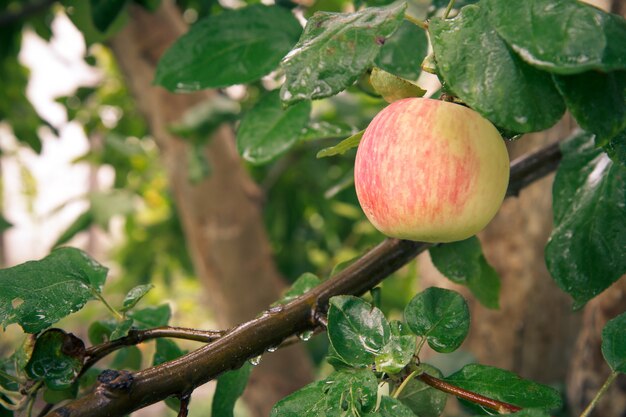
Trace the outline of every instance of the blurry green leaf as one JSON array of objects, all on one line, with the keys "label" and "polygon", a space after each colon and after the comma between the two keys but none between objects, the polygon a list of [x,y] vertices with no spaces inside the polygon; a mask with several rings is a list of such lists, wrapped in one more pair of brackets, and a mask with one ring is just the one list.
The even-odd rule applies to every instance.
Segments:
[{"label": "blurry green leaf", "polygon": [[12,323],[19,323],[26,333],[37,333],[66,316],[82,308],[87,301],[95,298],[99,294],[106,279],[108,269],[99,264],[82,251],[72,248],[59,248],[43,259],[36,261],[30,261],[14,267],[0,270],[0,325],[5,326]]},{"label": "blurry green leaf", "polygon": [[604,150],[614,163],[626,168],[626,128],[616,136],[603,147]]},{"label": "blurry green leaf", "polygon": [[116,369],[137,370],[141,369],[142,361],[142,353],[140,349],[136,346],[127,346],[117,351],[111,364],[111,368]]},{"label": "blurry green leaf", "polygon": [[78,393],[79,383],[75,382],[68,387],[64,389],[59,390],[55,389],[46,388],[43,393],[43,398],[46,403],[52,404],[56,404],[62,401],[70,399],[75,399]]},{"label": "blurry green leaf", "polygon": [[93,345],[100,344],[111,340],[111,335],[112,333],[118,325],[118,320],[108,319],[106,320],[97,320],[91,323],[89,327],[87,332],[89,341]]},{"label": "blurry green leaf", "polygon": [[133,319],[128,319],[128,318],[121,321],[117,323],[117,324],[111,333],[110,338],[112,340],[118,339],[127,336],[129,331],[133,324]]},{"label": "blurry green leaf", "polygon": [[212,174],[210,162],[205,152],[206,152],[205,146],[201,144],[194,144],[187,148],[187,162],[188,180],[193,184],[197,184],[206,179]]},{"label": "blurry green leaf", "polygon": [[390,326],[391,333],[389,341],[375,357],[376,370],[379,372],[392,373],[396,373],[403,369],[413,358],[416,350],[416,337],[406,328],[406,324],[398,321],[391,321]]},{"label": "blurry green leaf", "polygon": [[560,76],[554,76],[555,84],[564,98],[568,108],[578,123],[583,129],[596,135],[596,144],[605,145],[622,130],[626,129],[626,71],[619,71],[608,73],[603,73],[595,71],[590,71],[578,75]]},{"label": "blurry green leaf", "polygon": [[425,31],[412,23],[404,20],[395,32],[386,40],[374,62],[376,66],[388,72],[411,81],[416,81],[421,73],[421,64],[426,56],[428,49],[428,40]]},{"label": "blurry green leaf", "polygon": [[[430,386],[418,379],[413,378],[408,383],[398,397],[398,399],[412,410],[418,417],[439,417],[443,411],[447,402],[448,394],[445,393]],[[419,365],[422,371],[437,378],[444,377],[438,369],[430,365],[423,363]]]},{"label": "blurry green leaf", "polygon": [[561,74],[570,74],[584,72],[592,69],[606,71],[626,68],[626,22],[621,16],[607,13],[597,8],[578,1],[566,0],[535,0],[512,2],[497,0],[484,0],[480,3],[486,8],[490,22],[511,47],[527,62],[542,69]]},{"label": "blurry green leaf", "polygon": [[446,353],[454,351],[461,345],[469,330],[470,318],[468,306],[462,296],[455,291],[434,287],[430,287],[415,296],[405,308],[405,319],[409,327],[416,335],[425,337],[430,347],[438,352]]},{"label": "blurry green leaf", "polygon": [[613,371],[617,371],[622,373],[626,373],[626,313],[623,313],[618,316],[608,321],[602,331],[602,352],[605,359]]},{"label": "blurry green leaf", "polygon": [[281,64],[287,79],[281,89],[281,98],[285,103],[292,104],[299,101],[328,97],[338,93],[351,85],[371,65],[389,36],[400,26],[407,4],[403,2],[383,7],[372,7],[363,9],[354,13],[340,13],[318,12],[309,19],[302,35],[296,45],[283,60]]},{"label": "blurry green leaf", "polygon": [[530,409],[525,409],[520,411],[508,414],[509,415],[513,417],[550,417],[549,412],[548,414],[545,410],[534,408],[528,408]]},{"label": "blurry green leaf", "polygon": [[364,369],[362,370],[347,370],[334,372],[324,380],[312,383],[282,399],[272,409],[269,417],[288,417],[292,416],[307,417],[336,416],[343,415],[347,409],[349,416],[356,415],[372,410],[376,404],[377,392],[377,379],[371,371]]},{"label": "blurry green leaf", "polygon": [[237,147],[243,158],[255,164],[261,164],[266,163],[286,151],[297,142],[303,129],[307,125],[311,108],[311,102],[303,102],[285,109],[280,102],[278,89],[265,95],[243,118],[237,133]]},{"label": "blurry green leaf", "polygon": [[478,5],[469,5],[464,8],[456,18],[443,20],[439,18],[432,19],[429,25],[429,31],[439,74],[449,89],[472,108],[500,127],[518,133],[537,131],[550,127],[558,121],[565,111],[565,106],[549,74],[530,66],[513,53],[490,25],[484,9]]},{"label": "blurry green leaf", "polygon": [[115,20],[126,4],[126,0],[90,0],[92,19],[95,27],[102,32],[105,32]]},{"label": "blurry green leaf", "polygon": [[[433,14],[438,11],[441,12],[447,7],[451,0],[432,0],[432,6],[431,11],[432,9]],[[462,8],[467,5],[477,3],[480,1],[478,0],[456,0],[454,4],[454,9],[458,10]]]},{"label": "blurry green leaf", "polygon": [[118,310],[124,312],[129,310],[135,307],[136,305],[154,286],[153,284],[147,284],[143,285],[139,285],[131,289],[126,295],[123,301],[123,307]]},{"label": "blurry green leaf", "polygon": [[243,393],[248,381],[253,366],[247,361],[240,369],[227,372],[218,377],[217,384],[213,398],[211,415],[223,417],[234,417],[233,411],[236,401]]},{"label": "blurry green leaf", "polygon": [[341,142],[334,146],[322,149],[317,153],[316,157],[319,158],[343,154],[350,149],[358,146],[360,142],[365,131],[363,130],[355,134],[341,141]]},{"label": "blurry green leaf", "polygon": [[86,230],[94,223],[94,218],[93,213],[90,208],[76,218],[72,224],[67,228],[62,233],[57,239],[57,240],[53,245],[53,247],[57,247],[62,245],[66,243],[79,233]]},{"label": "blurry green leaf", "polygon": [[135,209],[135,196],[130,190],[119,190],[115,189],[103,192],[94,192],[89,194],[89,198],[91,205],[91,210],[94,222],[106,230],[110,219],[117,215],[126,215],[132,213]]},{"label": "blurry green leaf", "polygon": [[415,84],[385,71],[377,67],[374,67],[370,76],[370,82],[375,91],[383,97],[383,99],[389,103],[406,98],[415,97],[423,97],[427,90],[424,90]]},{"label": "blurry green leaf", "polygon": [[258,4],[235,10],[227,10],[219,14],[210,16],[196,23],[168,49],[158,63],[154,82],[172,91],[192,91],[208,88],[217,88],[254,81],[276,68],[280,60],[296,42],[302,30],[301,26],[291,12],[277,6],[266,6]]},{"label": "blurry green leaf", "polygon": [[153,359],[152,365],[155,366],[175,359],[185,354],[185,352],[173,341],[168,339],[158,338],[156,341],[156,348]]},{"label": "blurry green leaf", "polygon": [[299,141],[309,141],[334,138],[339,138],[354,133],[355,129],[345,124],[339,123],[332,123],[324,121],[320,121],[316,122],[311,122],[301,131]]},{"label": "blurry green leaf", "polygon": [[500,279],[498,274],[488,263],[483,254],[479,239],[474,236],[465,240],[432,247],[429,250],[433,263],[442,274],[455,283],[467,286],[481,303],[486,307],[497,309],[499,305],[498,301],[500,286]]},{"label": "blurry green leaf", "polygon": [[0,233],[2,233],[11,228],[12,226],[13,228],[13,224],[8,221],[4,216],[0,215]]},{"label": "blurry green leaf", "polygon": [[128,317],[132,318],[135,322],[136,327],[140,329],[145,329],[159,327],[167,325],[171,316],[171,310],[168,304],[163,304],[156,307],[149,307],[138,310],[132,310],[128,312]]},{"label": "blurry green leaf", "polygon": [[19,391],[19,385],[18,381],[16,377],[16,364],[12,357],[4,357],[0,359],[0,387],[8,391]]},{"label": "blurry green leaf", "polygon": [[[417,417],[410,408],[397,399],[393,398],[389,396],[382,396],[379,407],[378,412],[381,417]],[[370,414],[366,414],[366,416],[371,415],[374,417],[377,415],[374,413]],[[418,417],[422,417],[421,415]]]},{"label": "blurry green leaf", "polygon": [[203,144],[207,143],[216,129],[224,123],[236,120],[240,112],[240,105],[236,101],[220,95],[217,95],[202,102],[185,112],[181,119],[169,126],[170,131],[177,135],[191,140],[196,143]]},{"label": "blurry green leaf", "polygon": [[561,143],[562,158],[553,186],[554,229],[545,249],[546,262],[549,270],[559,287],[573,297],[575,309],[579,307],[608,287],[626,273],[626,223],[626,168],[613,162],[601,149],[595,147],[592,135],[582,132]]},{"label": "blurry green leaf", "polygon": [[159,7],[161,3],[161,0],[134,0],[135,3],[139,4],[148,10],[152,12],[156,11]]},{"label": "blurry green leaf", "polygon": [[321,283],[321,280],[315,275],[311,273],[304,273],[294,281],[290,288],[286,291],[280,299],[272,305],[287,304],[294,300],[312,289]]},{"label": "blurry green leaf", "polygon": [[57,390],[61,390],[69,388],[82,368],[85,351],[84,343],[78,338],[71,333],[67,333],[59,329],[49,329],[38,337],[31,357],[25,368],[26,373],[32,378],[36,380],[43,380],[48,388]]},{"label": "blurry green leaf", "polygon": [[352,296],[335,296],[330,299],[328,315],[328,335],[330,342],[337,353],[348,363],[356,367],[369,365],[374,362],[374,356],[381,353],[384,346],[390,341],[390,327],[388,322],[381,311],[359,298]]},{"label": "blurry green leaf", "polygon": [[[119,31],[125,25],[128,20],[128,15],[123,9],[119,11],[112,22],[108,26],[105,34],[94,25],[92,6],[92,2],[84,0],[64,0],[65,12],[84,37],[87,46],[97,43],[103,42]],[[108,0],[100,0],[100,3],[108,3]],[[122,0],[112,0],[111,3],[117,3]]]},{"label": "blurry green leaf", "polygon": [[523,379],[511,372],[497,368],[478,364],[470,364],[445,379],[448,383],[484,396],[524,408],[541,408],[546,410],[559,409],[562,403],[560,393],[553,388],[531,381]]}]

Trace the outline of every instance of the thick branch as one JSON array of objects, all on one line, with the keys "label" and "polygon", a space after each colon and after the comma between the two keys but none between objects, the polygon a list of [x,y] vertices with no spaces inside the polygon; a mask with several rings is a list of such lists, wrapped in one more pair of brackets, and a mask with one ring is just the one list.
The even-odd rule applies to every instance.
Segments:
[{"label": "thick branch", "polygon": [[[133,374],[130,386],[123,389],[114,389],[100,384],[93,392],[50,413],[50,417],[78,417],[121,416],[171,396],[191,391],[196,387],[215,378],[225,371],[238,368],[247,360],[262,354],[269,349],[279,345],[287,338],[317,327],[316,312],[325,310],[329,299],[333,296],[344,294],[360,295],[379,284],[382,280],[428,248],[430,244],[394,239],[386,239],[342,272],[280,309],[275,308],[250,321],[235,328],[212,343],[175,360]],[[511,166],[511,179],[507,195],[516,195],[522,187],[548,174],[549,170],[542,168],[547,164],[553,171],[560,156],[557,144],[514,162]]]}]

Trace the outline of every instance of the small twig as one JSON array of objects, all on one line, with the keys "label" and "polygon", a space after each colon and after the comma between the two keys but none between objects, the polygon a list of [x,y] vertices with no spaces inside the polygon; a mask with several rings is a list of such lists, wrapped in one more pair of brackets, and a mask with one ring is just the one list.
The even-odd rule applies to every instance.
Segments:
[{"label": "small twig", "polygon": [[420,19],[414,17],[408,14],[405,14],[404,18],[410,22],[416,25],[426,31],[428,30],[428,23]]},{"label": "small twig", "polygon": [[461,388],[448,383],[440,379],[422,372],[417,378],[428,385],[434,388],[447,393],[498,412],[499,413],[513,413],[521,410],[522,408],[511,404],[490,398]]},{"label": "small twig", "polygon": [[188,392],[183,394],[179,396],[180,402],[180,407],[178,415],[178,417],[186,417],[188,416],[189,406],[191,396],[191,392]]},{"label": "small twig", "polygon": [[454,6],[455,2],[455,0],[450,0],[445,10],[443,15],[443,19],[447,19],[451,11]]},{"label": "small twig", "polygon": [[580,417],[588,417],[591,413],[599,401],[609,388],[618,375],[618,371],[613,371],[606,380],[589,404],[581,414]]}]

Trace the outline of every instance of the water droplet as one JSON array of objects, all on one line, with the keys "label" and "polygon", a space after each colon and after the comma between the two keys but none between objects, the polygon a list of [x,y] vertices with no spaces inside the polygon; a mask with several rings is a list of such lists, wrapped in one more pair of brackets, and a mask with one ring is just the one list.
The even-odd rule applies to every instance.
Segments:
[{"label": "water droplet", "polygon": [[262,356],[261,355],[254,357],[250,359],[249,358],[249,362],[252,366],[256,366],[260,364]]},{"label": "water droplet", "polygon": [[309,330],[308,331],[302,332],[302,333],[298,335],[299,339],[306,342],[306,341],[310,340],[313,335],[313,331]]},{"label": "water droplet", "polygon": [[283,305],[275,305],[277,306],[272,306],[267,312],[271,314],[278,313],[282,311],[283,311],[284,307]]},{"label": "water droplet", "polygon": [[267,352],[275,352],[278,348],[278,346],[272,346],[267,348]]}]

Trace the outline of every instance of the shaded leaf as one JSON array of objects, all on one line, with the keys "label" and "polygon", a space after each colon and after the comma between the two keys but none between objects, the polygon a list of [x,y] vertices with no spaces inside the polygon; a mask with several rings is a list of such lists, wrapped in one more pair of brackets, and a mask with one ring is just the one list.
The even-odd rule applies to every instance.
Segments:
[{"label": "shaded leaf", "polygon": [[218,378],[215,392],[213,398],[211,415],[223,417],[234,417],[233,411],[236,401],[243,393],[248,381],[251,371],[253,367],[250,363],[246,362],[242,367],[236,370],[230,371],[222,375]]},{"label": "shaded leaf", "polygon": [[134,320],[128,318],[121,321],[117,323],[117,324],[111,333],[110,338],[112,340],[118,339],[127,336],[129,331],[133,324]]},{"label": "shaded leaf", "polygon": [[99,264],[82,251],[72,248],[59,248],[43,259],[36,261],[30,261],[14,267],[0,270],[0,324],[5,327],[12,323],[17,323],[28,333],[36,333],[45,329],[62,318],[82,308],[87,301],[95,298],[100,292],[105,281],[108,269]]},{"label": "shaded leaf", "polygon": [[315,274],[309,273],[304,273],[294,281],[290,288],[286,291],[280,299],[272,305],[287,304],[290,302],[303,295],[321,283],[321,281]]},{"label": "shaded leaf", "polygon": [[79,383],[75,382],[68,387],[64,389],[53,389],[46,387],[43,393],[43,398],[46,403],[52,404],[56,404],[62,401],[70,399],[75,399],[78,393]]},{"label": "shaded leaf", "polygon": [[389,103],[406,98],[415,97],[423,97],[427,90],[424,90],[415,84],[404,79],[396,76],[381,69],[374,67],[370,76],[370,82],[375,91],[383,97],[383,99]]},{"label": "shaded leaf", "polygon": [[292,13],[281,7],[258,4],[234,10],[227,10],[219,14],[209,16],[196,23],[168,49],[158,63],[154,82],[171,91],[192,91],[208,88],[217,88],[254,81],[276,68],[280,61],[296,42],[302,30],[300,25]]},{"label": "shaded leaf", "polygon": [[426,56],[428,49],[428,40],[425,31],[414,24],[404,20],[395,32],[386,40],[374,62],[374,64],[385,71],[408,80],[416,81],[421,73],[421,64]]},{"label": "shaded leaf", "polygon": [[[97,43],[103,42],[119,31],[125,25],[128,20],[128,15],[122,8],[113,21],[109,24],[105,34],[95,26],[93,17],[92,2],[83,0],[64,0],[65,11],[72,22],[80,31],[84,38],[87,46]],[[101,0],[100,3],[106,3],[108,0]],[[121,0],[113,0],[114,4]]]},{"label": "shaded leaf", "polygon": [[488,397],[524,408],[540,408],[548,410],[560,408],[562,403],[560,393],[551,387],[521,378],[512,372],[493,367],[476,364],[470,364],[445,379],[448,383]]},{"label": "shaded leaf", "polygon": [[185,351],[180,348],[174,341],[168,339],[158,338],[155,343],[156,347],[152,362],[153,366],[155,366],[175,359],[185,354]]},{"label": "shaded leaf", "polygon": [[603,147],[604,150],[614,163],[621,165],[622,167],[626,167],[626,130],[621,132],[608,143]]},{"label": "shaded leaf", "polygon": [[563,157],[556,175],[553,187],[554,228],[545,250],[546,262],[549,270],[559,287],[573,297],[575,309],[579,307],[608,287],[626,273],[626,224],[626,168],[613,162],[601,149],[595,147],[592,135],[583,132],[576,135],[561,144]]},{"label": "shaded leaf", "polygon": [[499,302],[500,278],[497,273],[488,263],[483,254],[479,239],[474,236],[465,240],[432,247],[429,250],[433,263],[442,274],[455,283],[467,286],[481,303],[489,308],[499,308]]},{"label": "shaded leaf", "polygon": [[341,141],[341,142],[334,146],[322,149],[317,153],[316,157],[319,158],[343,154],[347,151],[358,146],[365,131],[364,129],[353,135]]},{"label": "shaded leaf", "polygon": [[12,226],[13,228],[13,224],[8,221],[5,217],[0,214],[0,233],[2,233],[11,228]]},{"label": "shaded leaf", "polygon": [[299,140],[304,141],[309,141],[334,138],[338,138],[353,134],[355,130],[354,128],[345,124],[335,122],[331,123],[326,121],[320,121],[318,122],[310,122],[301,132]]},{"label": "shaded leaf", "polygon": [[111,363],[110,367],[114,369],[138,370],[141,368],[142,362],[143,357],[142,352],[137,346],[127,346],[117,351],[112,362]]},{"label": "shaded leaf", "polygon": [[608,321],[602,331],[602,352],[607,362],[613,371],[617,371],[622,373],[626,373],[626,313],[623,313],[618,316]]},{"label": "shaded leaf", "polygon": [[341,13],[317,12],[309,19],[302,35],[296,45],[283,60],[281,64],[287,78],[281,89],[280,97],[285,103],[292,104],[299,101],[328,97],[338,93],[351,85],[373,62],[386,40],[401,24],[406,6],[405,2],[383,7],[369,7],[353,13]]},{"label": "shaded leaf", "polygon": [[31,357],[25,368],[26,373],[32,378],[36,380],[43,380],[48,388],[56,390],[63,390],[69,388],[73,383],[78,374],[82,368],[85,354],[85,347],[83,342],[71,333],[67,333],[59,329],[50,329],[42,334],[38,337]]},{"label": "shaded leaf", "polygon": [[206,144],[211,138],[212,133],[222,124],[236,120],[239,116],[240,110],[240,106],[238,102],[229,98],[220,95],[216,95],[196,105],[184,113],[180,120],[170,125],[169,130],[173,133],[199,144]]},{"label": "shaded leaf", "polygon": [[432,19],[429,25],[429,31],[439,74],[449,89],[472,108],[501,128],[518,133],[542,130],[555,124],[565,111],[565,105],[554,84],[550,75],[531,66],[523,61],[507,46],[487,20],[486,12],[478,5],[470,5],[463,8],[460,14],[454,19]]},{"label": "shaded leaf", "polygon": [[119,310],[122,312],[127,311],[135,307],[135,305],[155,286],[152,284],[146,284],[144,285],[140,285],[133,288],[127,293],[123,301],[123,306]]},{"label": "shaded leaf", "polygon": [[378,412],[381,417],[416,417],[412,410],[400,401],[396,399],[389,396],[382,396],[379,407]]},{"label": "shaded leaf", "polygon": [[592,69],[606,71],[626,68],[626,21],[620,16],[608,13],[579,1],[565,0],[532,0],[516,2],[506,2],[498,0],[484,0],[480,3],[487,9],[490,22],[511,47],[526,61],[535,66],[555,73],[566,74],[580,73]]},{"label": "shaded leaf", "polygon": [[69,227],[64,230],[53,245],[53,247],[57,247],[62,245],[66,243],[79,233],[88,229],[92,226],[94,222],[94,218],[93,213],[90,208],[88,210],[79,215],[70,225]]},{"label": "shaded leaf", "polygon": [[281,105],[278,89],[265,95],[244,117],[237,132],[237,148],[243,158],[255,164],[261,164],[266,163],[291,148],[299,139],[302,131],[308,123],[311,106],[311,102],[303,102],[285,109]]},{"label": "shaded leaf", "polygon": [[604,146],[621,131],[626,130],[626,71],[620,71],[605,73],[590,71],[578,75],[560,76],[554,76],[555,84],[564,98],[568,108],[578,123],[583,129],[596,135],[596,144]]},{"label": "shaded leaf", "polygon": [[92,19],[95,27],[102,32],[105,32],[115,20],[126,4],[126,0],[90,0]]},{"label": "shaded leaf", "polygon": [[430,287],[415,296],[405,308],[405,319],[409,327],[416,335],[425,337],[430,347],[436,351],[445,353],[454,351],[461,345],[469,330],[470,319],[468,306],[462,296],[454,291],[435,287]]},{"label": "shaded leaf", "polygon": [[[417,379],[411,379],[397,398],[412,410],[418,417],[439,417],[443,411],[447,402],[448,394],[436,389]],[[428,374],[439,378],[443,377],[442,373],[436,368],[430,365],[422,363],[419,366],[422,371]]]},{"label": "shaded leaf", "polygon": [[354,366],[367,366],[374,362],[374,356],[382,352],[383,347],[390,341],[390,326],[383,314],[378,308],[373,307],[368,303],[357,297],[351,296],[335,296],[330,299],[328,315],[328,335],[330,342],[338,355],[346,362]]},{"label": "shaded leaf", "polygon": [[111,340],[111,335],[112,333],[118,325],[118,322],[115,320],[110,319],[106,320],[97,320],[91,323],[89,327],[87,332],[89,341],[93,345],[100,344]]},{"label": "shaded leaf", "polygon": [[167,325],[171,316],[171,310],[168,304],[163,304],[156,307],[149,307],[138,310],[133,310],[128,313],[128,317],[132,318],[135,322],[136,327],[140,329],[144,329],[158,327]]}]

